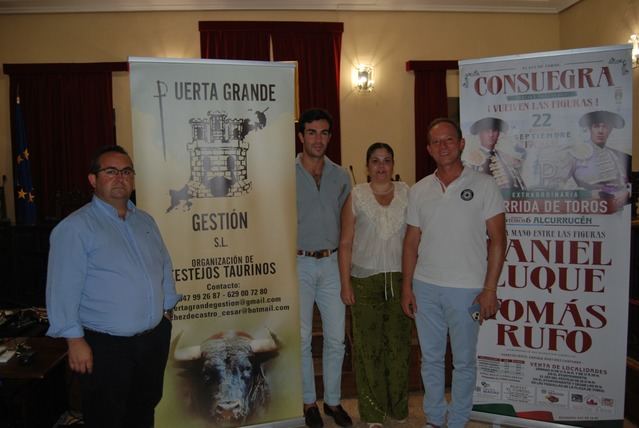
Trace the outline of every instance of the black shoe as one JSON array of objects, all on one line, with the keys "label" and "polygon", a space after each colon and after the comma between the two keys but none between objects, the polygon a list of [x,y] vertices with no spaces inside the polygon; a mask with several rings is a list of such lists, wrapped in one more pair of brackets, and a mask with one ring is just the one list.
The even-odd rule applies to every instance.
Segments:
[{"label": "black shoe", "polygon": [[336,424],[342,427],[350,427],[353,425],[351,417],[346,412],[341,405],[337,405],[335,411],[324,402],[324,413],[329,416],[333,417]]},{"label": "black shoe", "polygon": [[305,421],[306,426],[310,428],[322,428],[324,424],[317,406],[312,406],[304,411]]}]

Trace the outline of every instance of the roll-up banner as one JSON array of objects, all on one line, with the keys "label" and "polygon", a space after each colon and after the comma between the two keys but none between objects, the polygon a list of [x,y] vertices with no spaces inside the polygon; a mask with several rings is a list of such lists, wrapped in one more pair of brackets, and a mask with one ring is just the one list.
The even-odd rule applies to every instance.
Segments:
[{"label": "roll-up banner", "polygon": [[500,308],[495,318],[482,324],[479,338],[477,383],[474,398],[474,418],[520,425],[527,419],[546,422],[597,426],[596,421],[623,421],[628,303],[631,205],[629,178],[632,143],[632,66],[629,45],[603,47],[460,61],[461,126],[467,142],[462,157],[467,166],[493,175],[505,198],[508,241],[506,260],[499,283]]},{"label": "roll-up banner", "polygon": [[175,309],[170,353],[165,375],[164,395],[156,411],[156,427],[202,427],[259,425],[292,426],[303,424],[297,279],[295,268],[296,217],[294,155],[294,64],[209,60],[177,60],[150,58],[129,58],[137,205],[155,217],[172,258],[177,289],[184,296]]}]

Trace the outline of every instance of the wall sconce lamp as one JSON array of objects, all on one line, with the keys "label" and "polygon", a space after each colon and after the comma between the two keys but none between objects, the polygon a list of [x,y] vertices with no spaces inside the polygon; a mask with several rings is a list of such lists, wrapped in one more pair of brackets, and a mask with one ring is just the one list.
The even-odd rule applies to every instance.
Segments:
[{"label": "wall sconce lamp", "polygon": [[358,65],[356,71],[356,86],[360,92],[372,92],[374,85],[373,74],[373,70],[372,66],[368,65]]},{"label": "wall sconce lamp", "polygon": [[632,34],[627,42],[632,44],[632,51],[631,55],[632,59],[632,67],[635,68],[639,65],[639,38],[636,34]]}]

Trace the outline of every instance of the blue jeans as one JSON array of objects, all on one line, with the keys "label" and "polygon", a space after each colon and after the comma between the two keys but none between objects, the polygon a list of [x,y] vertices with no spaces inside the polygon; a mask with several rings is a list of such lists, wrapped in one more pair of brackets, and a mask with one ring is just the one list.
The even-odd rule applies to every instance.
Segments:
[{"label": "blue jeans", "polygon": [[[479,329],[479,323],[473,320],[468,309],[482,289],[468,289],[443,287],[414,280],[413,287],[417,308],[415,319],[422,355],[421,374],[425,390],[423,407],[429,423],[443,426],[448,412],[447,426],[451,428],[462,428],[469,419],[471,410],[476,379],[476,348]],[[447,333],[450,337],[454,368],[452,377],[451,402],[447,405],[444,394],[445,386],[444,362],[446,349]]]},{"label": "blue jeans", "polygon": [[328,257],[317,259],[313,257],[297,256],[297,265],[299,281],[300,295],[301,350],[303,385],[303,401],[306,405],[316,402],[315,378],[311,350],[313,315],[313,304],[317,304],[321,315],[323,335],[323,351],[322,360],[323,368],[324,402],[330,406],[339,405],[341,397],[341,374],[345,348],[344,344],[345,332],[345,307],[340,296],[341,289],[337,259],[337,252]]}]

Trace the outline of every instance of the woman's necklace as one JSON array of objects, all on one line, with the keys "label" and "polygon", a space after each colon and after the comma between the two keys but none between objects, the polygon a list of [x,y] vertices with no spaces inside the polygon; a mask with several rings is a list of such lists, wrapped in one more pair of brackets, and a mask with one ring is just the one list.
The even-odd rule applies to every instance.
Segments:
[{"label": "woman's necklace", "polygon": [[387,190],[381,191],[376,191],[372,185],[370,186],[371,188],[372,193],[375,195],[381,196],[386,195],[390,193],[394,190],[394,186],[392,182],[388,184],[390,186]]}]

